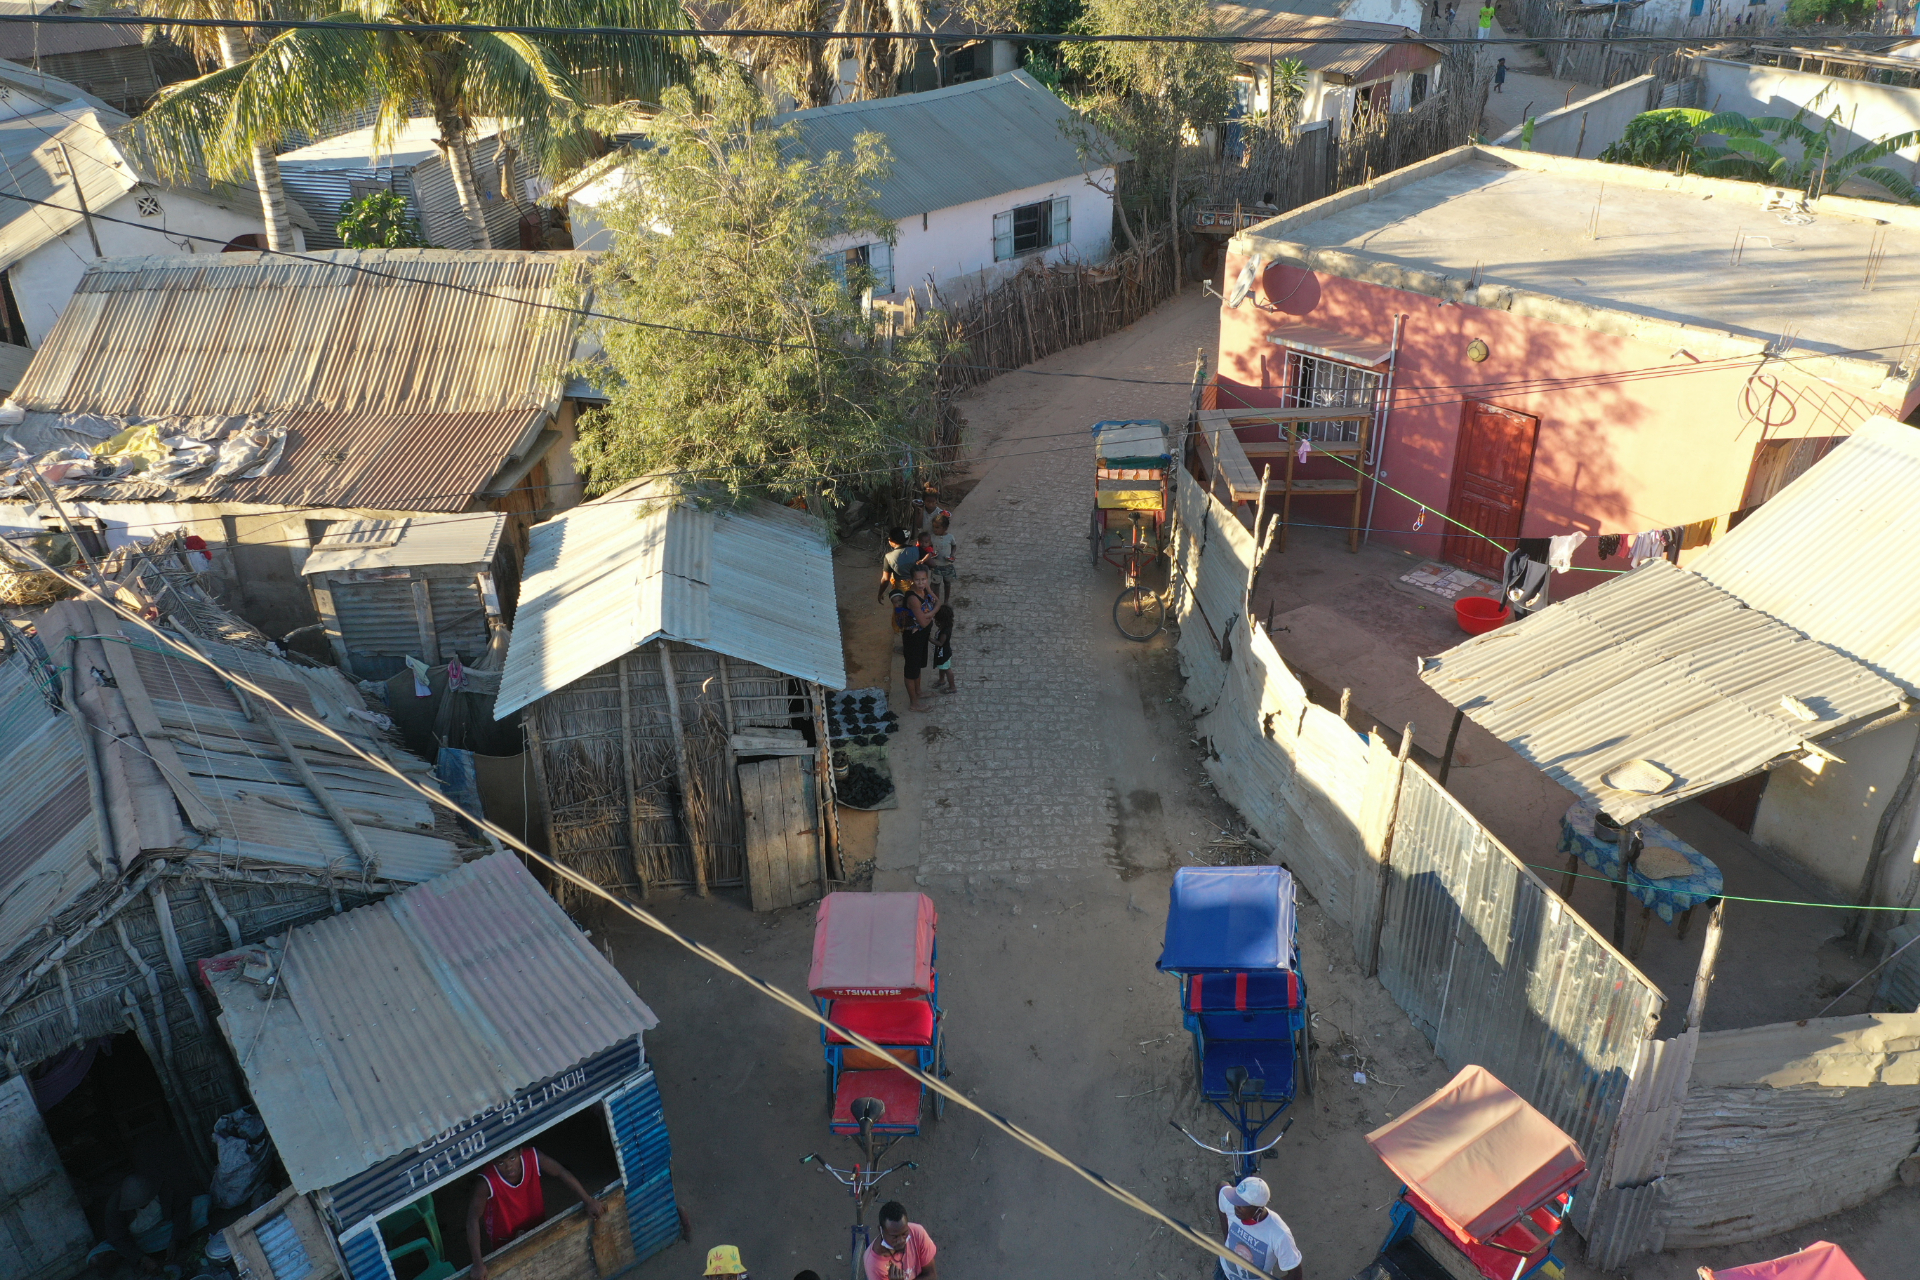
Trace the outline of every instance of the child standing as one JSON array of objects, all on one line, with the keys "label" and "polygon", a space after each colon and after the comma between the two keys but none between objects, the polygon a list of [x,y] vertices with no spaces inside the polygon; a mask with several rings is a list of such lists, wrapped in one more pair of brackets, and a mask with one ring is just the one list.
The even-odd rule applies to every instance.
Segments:
[{"label": "child standing", "polygon": [[933,628],[931,661],[938,674],[934,689],[943,694],[951,694],[957,690],[952,669],[952,637],[954,626],[954,613],[951,604],[944,604],[936,611]]},{"label": "child standing", "polygon": [[931,570],[936,580],[936,587],[944,601],[950,599],[957,576],[955,564],[956,541],[950,530],[950,514],[942,509],[933,516],[928,537]]}]

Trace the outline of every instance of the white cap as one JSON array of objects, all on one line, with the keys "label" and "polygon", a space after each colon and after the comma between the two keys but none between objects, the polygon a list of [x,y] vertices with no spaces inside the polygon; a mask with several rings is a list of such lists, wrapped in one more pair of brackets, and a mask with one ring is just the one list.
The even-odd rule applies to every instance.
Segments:
[{"label": "white cap", "polygon": [[1265,1180],[1257,1176],[1247,1176],[1235,1187],[1227,1189],[1227,1197],[1231,1203],[1240,1206],[1266,1206],[1270,1199],[1270,1189]]}]

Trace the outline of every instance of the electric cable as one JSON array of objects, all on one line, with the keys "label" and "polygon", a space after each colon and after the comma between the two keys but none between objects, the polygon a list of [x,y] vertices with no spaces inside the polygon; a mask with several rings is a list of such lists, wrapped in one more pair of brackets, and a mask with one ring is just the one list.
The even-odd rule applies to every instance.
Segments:
[{"label": "electric cable", "polygon": [[1072,1159],[1042,1139],[933,1076],[899,1060],[859,1032],[833,1024],[812,1005],[749,973],[710,947],[678,931],[646,909],[602,887],[565,864],[535,850],[509,832],[403,773],[387,759],[366,751],[323,722],[298,710],[244,675],[221,668],[196,647],[176,639],[90,585],[26,551],[29,561],[154,637],[174,655],[209,668],[215,677],[247,693],[310,731],[337,742],[345,752],[475,826],[480,831],[584,893],[599,899],[824,1030],[829,1030],[981,1119],[1035,1153],[1068,1169],[1120,1203],[1160,1223],[1184,1241],[1266,1280],[1281,1280],[1241,1259],[1218,1241],[1162,1211],[1091,1168]]}]

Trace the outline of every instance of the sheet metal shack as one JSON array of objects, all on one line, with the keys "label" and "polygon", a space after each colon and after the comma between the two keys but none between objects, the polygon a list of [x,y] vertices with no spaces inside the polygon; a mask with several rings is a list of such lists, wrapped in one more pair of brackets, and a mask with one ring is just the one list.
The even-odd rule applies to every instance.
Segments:
[{"label": "sheet metal shack", "polygon": [[[512,854],[489,856],[374,904],[211,959],[200,966],[230,1044],[292,1185],[277,1206],[229,1230],[237,1259],[264,1259],[307,1222],[323,1225],[325,1241],[310,1233],[303,1248],[316,1280],[339,1268],[354,1280],[393,1280],[392,1255],[401,1250],[458,1268],[471,1265],[464,1222],[475,1178],[484,1164],[522,1143],[560,1161],[606,1206],[598,1224],[550,1177],[545,1180],[547,1217],[486,1257],[491,1277],[591,1280],[648,1257],[681,1234],[669,1171],[669,1141],[642,1037],[658,1020]],[[256,1280],[290,1273],[276,1266]]]},{"label": "sheet metal shack", "polygon": [[501,719],[522,709],[537,781],[550,807],[549,847],[552,854],[603,885],[623,887],[749,885],[757,910],[811,899],[834,872],[829,789],[810,785],[826,752],[820,689],[845,685],[830,546],[816,518],[763,501],[735,509],[705,509],[658,481],[639,481],[534,528],[519,609],[494,710]]}]

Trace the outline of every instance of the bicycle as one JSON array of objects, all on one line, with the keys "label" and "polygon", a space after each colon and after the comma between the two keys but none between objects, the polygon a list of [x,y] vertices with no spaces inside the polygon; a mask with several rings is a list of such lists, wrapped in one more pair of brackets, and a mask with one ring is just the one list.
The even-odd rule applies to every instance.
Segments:
[{"label": "bicycle", "polygon": [[1165,626],[1165,600],[1163,591],[1143,585],[1144,574],[1161,556],[1160,550],[1142,537],[1140,512],[1130,512],[1129,540],[1117,549],[1124,585],[1113,606],[1113,616],[1116,627],[1124,637],[1136,642],[1146,642],[1158,634]]},{"label": "bicycle", "polygon": [[894,1172],[918,1168],[917,1162],[906,1161],[883,1170],[877,1168],[877,1161],[898,1139],[890,1139],[876,1149],[874,1127],[885,1115],[885,1104],[876,1098],[856,1098],[849,1109],[859,1125],[859,1140],[866,1158],[864,1165],[856,1163],[848,1170],[829,1165],[818,1153],[810,1153],[800,1159],[802,1164],[818,1162],[818,1166],[848,1189],[854,1201],[855,1219],[850,1229],[851,1280],[863,1280],[863,1257],[872,1241],[863,1215],[879,1183]]}]

